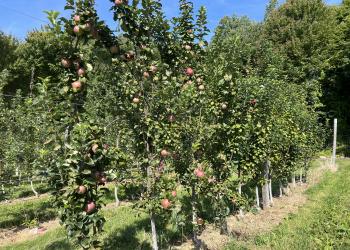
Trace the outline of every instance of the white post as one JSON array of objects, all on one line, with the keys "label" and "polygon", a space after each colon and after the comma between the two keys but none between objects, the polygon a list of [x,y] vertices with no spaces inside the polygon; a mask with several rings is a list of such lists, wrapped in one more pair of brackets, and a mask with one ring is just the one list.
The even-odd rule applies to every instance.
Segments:
[{"label": "white post", "polygon": [[272,189],[272,179],[270,179],[269,182],[269,192],[270,200],[271,206],[273,204],[273,200]]},{"label": "white post", "polygon": [[279,181],[279,197],[283,197],[283,188],[282,183],[283,182]]},{"label": "white post", "polygon": [[302,185],[303,181],[303,169],[300,169],[300,185]]},{"label": "white post", "polygon": [[333,149],[331,163],[332,167],[335,167],[336,161],[336,154],[337,138],[337,119],[334,119],[334,130],[333,145]]},{"label": "white post", "polygon": [[[238,190],[239,195],[241,196],[242,192],[242,185],[243,184],[239,183]],[[239,215],[242,216],[243,216],[243,211],[241,207],[239,210]]]},{"label": "white post", "polygon": [[116,182],[115,187],[114,193],[115,197],[115,203],[116,207],[119,207],[120,203],[120,201],[118,197],[118,185]]},{"label": "white post", "polygon": [[256,205],[259,210],[260,206],[260,202],[259,195],[259,189],[257,185],[256,187]]}]

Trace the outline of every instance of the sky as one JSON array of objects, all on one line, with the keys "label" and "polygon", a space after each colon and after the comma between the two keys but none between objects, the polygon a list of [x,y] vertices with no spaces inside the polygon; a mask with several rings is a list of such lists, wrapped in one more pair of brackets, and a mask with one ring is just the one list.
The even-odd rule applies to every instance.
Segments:
[{"label": "sky", "polygon": [[[47,23],[46,14],[42,12],[45,10],[54,10],[58,11],[63,15],[68,15],[64,10],[65,0],[0,0],[0,31],[10,34],[20,39],[24,39],[27,32],[46,24]],[[213,33],[215,29],[222,17],[235,15],[240,16],[247,16],[254,20],[259,21],[263,19],[266,6],[269,0],[193,0],[196,9],[203,5],[206,6],[208,13],[208,26]],[[112,14],[109,10],[112,4],[109,0],[96,0],[97,9],[101,19],[105,20],[112,29],[116,27],[116,25],[112,19]],[[177,15],[178,11],[178,0],[162,0],[163,7],[167,17],[172,17]],[[329,4],[339,4],[342,0],[324,0]]]}]

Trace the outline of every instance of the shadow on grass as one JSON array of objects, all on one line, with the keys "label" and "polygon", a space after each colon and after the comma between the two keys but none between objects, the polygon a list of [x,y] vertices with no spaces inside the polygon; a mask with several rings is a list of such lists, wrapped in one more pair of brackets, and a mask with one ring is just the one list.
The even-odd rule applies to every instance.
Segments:
[{"label": "shadow on grass", "polygon": [[45,247],[44,250],[65,250],[72,249],[72,246],[67,239],[63,239],[61,240],[60,240],[53,242]]},{"label": "shadow on grass", "polygon": [[150,232],[149,219],[145,218],[125,227],[121,230],[117,229],[114,231],[109,233],[108,237],[104,241],[104,249],[109,250],[142,250],[151,250],[152,248],[146,236],[142,239],[138,238],[137,235],[138,232],[145,231]]},{"label": "shadow on grass", "polygon": [[0,228],[7,228],[15,226],[22,226],[27,223],[29,223],[33,220],[37,220],[39,222],[44,222],[54,218],[58,215],[56,211],[52,206],[52,204],[49,200],[38,203],[34,203],[29,205],[27,204],[16,204],[12,209],[10,206],[5,210],[9,212],[0,216],[1,217],[5,217],[0,220]]}]

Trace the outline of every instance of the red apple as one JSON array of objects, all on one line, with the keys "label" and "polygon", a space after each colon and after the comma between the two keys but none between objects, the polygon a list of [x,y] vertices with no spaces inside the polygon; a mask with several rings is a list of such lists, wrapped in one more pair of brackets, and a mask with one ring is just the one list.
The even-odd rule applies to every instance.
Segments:
[{"label": "red apple", "polygon": [[167,157],[171,154],[166,150],[164,148],[161,152],[161,156],[163,157]]},{"label": "red apple", "polygon": [[103,147],[106,151],[107,150],[109,149],[109,145],[108,144],[104,144]]},{"label": "red apple", "polygon": [[80,194],[85,194],[87,190],[88,189],[84,186],[82,185],[77,188],[77,193]]},{"label": "red apple", "polygon": [[250,99],[250,104],[252,105],[256,105],[257,104],[257,100],[256,99],[252,99],[251,101]]},{"label": "red apple", "polygon": [[75,27],[74,25],[73,32],[78,35],[80,32],[80,28],[77,24]]},{"label": "red apple", "polygon": [[77,91],[81,89],[82,87],[82,83],[80,81],[76,81],[72,83],[72,87],[74,91]]},{"label": "red apple", "polygon": [[79,23],[80,21],[80,16],[79,15],[75,15],[73,18],[75,22],[75,23]]},{"label": "red apple", "polygon": [[158,69],[157,66],[153,65],[150,66],[150,70],[152,73],[156,73]]},{"label": "red apple", "polygon": [[96,204],[94,202],[90,202],[86,205],[85,210],[85,212],[89,214],[93,212],[96,208]]},{"label": "red apple", "polygon": [[119,6],[123,4],[124,4],[124,0],[115,0],[115,5]]},{"label": "red apple", "polygon": [[135,56],[135,52],[133,51],[128,51],[124,56],[127,61],[129,61],[133,60]]},{"label": "red apple", "polygon": [[161,202],[161,204],[164,209],[168,209],[170,207],[171,203],[168,199],[163,199]]},{"label": "red apple", "polygon": [[132,101],[134,104],[139,104],[140,103],[140,99],[136,97],[134,97]]},{"label": "red apple", "polygon": [[145,78],[149,78],[150,76],[150,75],[146,70],[143,74],[144,79]]},{"label": "red apple", "polygon": [[70,60],[65,58],[64,57],[61,61],[62,66],[65,68],[70,68],[72,64]]},{"label": "red apple", "polygon": [[115,45],[114,45],[110,47],[110,52],[113,54],[117,54],[119,51],[119,47],[118,47]]},{"label": "red apple", "polygon": [[194,170],[194,174],[199,178],[203,178],[205,175],[204,171],[200,168],[198,168]]},{"label": "red apple", "polygon": [[83,77],[86,73],[85,69],[84,68],[80,68],[77,70],[77,74],[79,77]]},{"label": "red apple", "polygon": [[192,68],[188,67],[185,72],[187,76],[188,75],[189,76],[193,76],[194,74],[194,70]]},{"label": "red apple", "polygon": [[96,153],[99,146],[98,144],[93,144],[91,148],[94,154],[95,153]]},{"label": "red apple", "polygon": [[171,192],[171,194],[174,198],[175,197],[177,196],[177,192],[175,190]]}]

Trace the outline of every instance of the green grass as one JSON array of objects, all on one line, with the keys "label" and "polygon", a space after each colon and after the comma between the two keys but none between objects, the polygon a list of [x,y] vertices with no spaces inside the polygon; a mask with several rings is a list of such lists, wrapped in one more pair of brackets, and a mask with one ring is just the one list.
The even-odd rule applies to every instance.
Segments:
[{"label": "green grass", "polygon": [[56,211],[51,206],[50,198],[46,197],[32,200],[24,201],[19,201],[13,204],[9,203],[4,203],[0,204],[0,229],[13,227],[16,226],[28,226],[33,225],[37,222],[41,222],[49,220],[56,217]]},{"label": "green grass", "polygon": [[[6,200],[4,199],[10,200],[27,197],[31,196],[35,196],[31,188],[30,184],[23,184],[21,185],[5,185],[5,194],[0,193],[0,201]],[[35,190],[40,194],[43,194],[48,192],[49,191],[49,187],[47,183],[35,183],[34,186]]]},{"label": "green grass", "polygon": [[[105,232],[102,234],[101,239],[104,244],[104,249],[125,249],[123,250],[130,249],[130,250],[137,249],[151,249],[149,230],[149,222],[148,217],[144,214],[137,215],[139,214],[129,206],[117,208],[108,210],[103,212],[106,217]],[[12,249],[19,250],[44,250],[42,249],[68,250],[79,249],[78,246],[67,240],[64,229],[61,227],[50,231],[43,235],[36,238],[32,241],[28,241],[18,244],[7,246],[1,249],[8,250]]]},{"label": "green grass", "polygon": [[334,173],[327,172],[321,183],[306,191],[310,201],[295,215],[291,215],[279,226],[271,232],[257,237],[251,241],[245,242],[233,242],[226,249],[254,249],[258,248],[265,249],[323,249],[350,249],[350,189],[349,185],[350,175],[350,160],[343,160],[338,162],[340,168],[338,172]]}]

